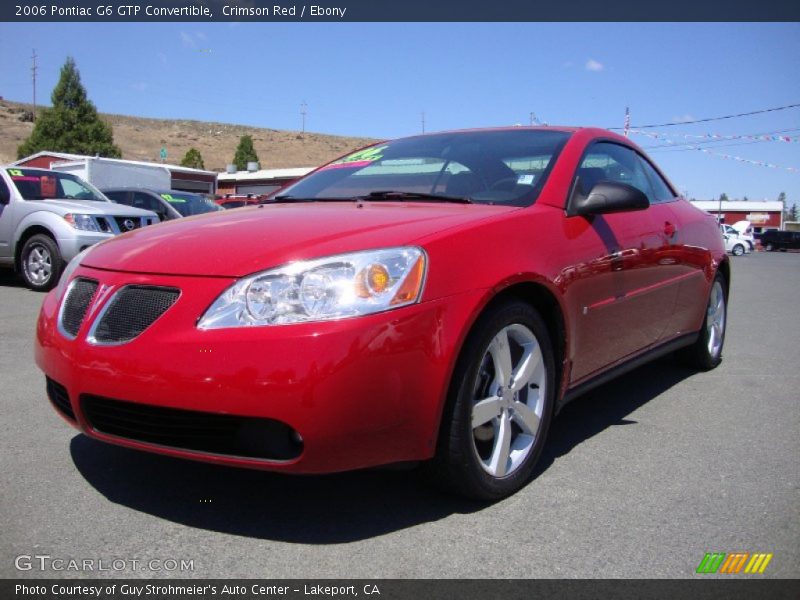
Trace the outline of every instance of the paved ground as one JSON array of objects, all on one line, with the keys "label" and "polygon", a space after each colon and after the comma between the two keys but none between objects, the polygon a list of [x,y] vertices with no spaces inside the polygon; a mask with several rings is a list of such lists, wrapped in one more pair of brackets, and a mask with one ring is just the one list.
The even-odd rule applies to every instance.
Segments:
[{"label": "paved ground", "polygon": [[[774,552],[766,577],[800,577],[800,434],[798,342],[800,338],[800,255],[772,253],[734,258],[732,303],[724,364],[712,373],[696,374],[663,360],[594,391],[567,407],[558,417],[537,479],[513,497],[488,507],[437,494],[408,472],[367,472],[325,477],[291,477],[221,468],[142,454],[93,442],[63,424],[45,400],[43,378],[32,362],[32,335],[41,295],[24,289],[6,275],[0,276],[0,481],[0,577],[85,576],[299,577],[691,577],[706,551]],[[103,573],[17,571],[13,563],[18,555],[104,560],[193,559],[194,572],[123,571]]]}]

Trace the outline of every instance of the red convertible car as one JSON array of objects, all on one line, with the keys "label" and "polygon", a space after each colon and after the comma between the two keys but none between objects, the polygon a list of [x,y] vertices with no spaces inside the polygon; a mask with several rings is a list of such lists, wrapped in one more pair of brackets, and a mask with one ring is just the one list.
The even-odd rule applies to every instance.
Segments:
[{"label": "red convertible car", "polygon": [[71,261],[58,287],[44,298],[36,334],[35,359],[45,374],[47,395],[63,418],[92,438],[141,450],[222,464],[297,473],[324,473],[418,460],[449,488],[472,497],[491,499],[514,493],[530,479],[554,414],[571,398],[647,360],[675,351],[698,369],[711,369],[721,361],[731,271],[715,219],[688,204],[644,153],[624,137],[596,128],[514,128],[437,133],[378,143],[323,166],[257,207],[182,219],[138,230],[92,247]]}]

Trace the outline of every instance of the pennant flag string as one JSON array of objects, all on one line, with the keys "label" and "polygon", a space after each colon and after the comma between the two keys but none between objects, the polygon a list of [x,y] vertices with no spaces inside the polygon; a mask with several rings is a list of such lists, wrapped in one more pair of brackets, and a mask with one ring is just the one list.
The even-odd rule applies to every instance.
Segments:
[{"label": "pennant flag string", "polygon": [[800,172],[800,169],[793,167],[784,167],[768,162],[754,160],[732,155],[715,152],[704,147],[694,146],[683,143],[677,143],[669,139],[662,134],[631,129],[631,133],[636,133],[654,139],[660,140],[671,146],[685,146],[686,149],[696,150],[706,154],[716,156],[728,160],[732,160],[739,162],[775,169],[780,169],[792,172]]}]

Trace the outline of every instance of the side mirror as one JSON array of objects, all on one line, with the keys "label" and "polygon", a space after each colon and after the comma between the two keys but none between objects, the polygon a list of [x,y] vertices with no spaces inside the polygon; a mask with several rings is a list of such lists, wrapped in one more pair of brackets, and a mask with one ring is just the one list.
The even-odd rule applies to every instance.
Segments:
[{"label": "side mirror", "polygon": [[647,209],[650,204],[646,195],[639,189],[631,185],[619,182],[604,181],[595,185],[587,197],[574,199],[571,208],[570,214],[585,216],[599,214],[631,211]]}]

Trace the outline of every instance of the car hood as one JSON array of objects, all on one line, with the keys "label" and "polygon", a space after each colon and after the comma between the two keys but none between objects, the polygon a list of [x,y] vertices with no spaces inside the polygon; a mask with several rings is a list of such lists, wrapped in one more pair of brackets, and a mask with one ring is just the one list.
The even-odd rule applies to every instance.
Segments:
[{"label": "car hood", "polygon": [[98,215],[121,216],[156,216],[152,211],[140,209],[110,202],[99,201],[56,199],[49,199],[47,200],[37,200],[28,202],[39,204],[54,212],[64,215],[70,213]]},{"label": "car hood", "polygon": [[430,234],[518,209],[514,207],[479,205],[415,203],[372,203],[336,202],[265,205],[185,218],[144,228],[107,241],[93,248],[82,261],[83,265],[96,268],[132,272],[175,275],[239,277],[294,261],[354,251],[411,244]]}]

